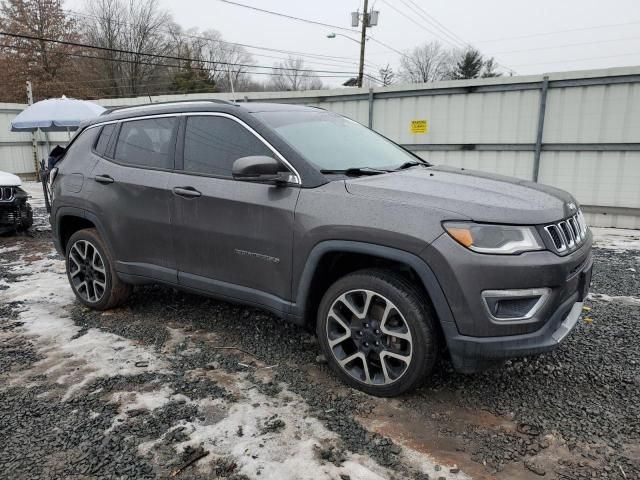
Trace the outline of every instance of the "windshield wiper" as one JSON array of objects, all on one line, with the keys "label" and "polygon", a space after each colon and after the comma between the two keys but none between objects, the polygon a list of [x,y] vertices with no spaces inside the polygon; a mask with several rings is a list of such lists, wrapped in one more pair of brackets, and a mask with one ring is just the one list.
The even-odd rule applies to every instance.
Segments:
[{"label": "windshield wiper", "polygon": [[335,169],[324,169],[320,170],[321,173],[326,174],[340,174],[349,176],[366,175],[374,175],[386,173],[390,173],[390,170],[379,169],[370,167],[357,167],[359,168]]},{"label": "windshield wiper", "polygon": [[424,162],[418,161],[409,161],[404,163],[395,169],[396,170],[401,170],[409,168],[416,166],[428,166],[428,164]]}]

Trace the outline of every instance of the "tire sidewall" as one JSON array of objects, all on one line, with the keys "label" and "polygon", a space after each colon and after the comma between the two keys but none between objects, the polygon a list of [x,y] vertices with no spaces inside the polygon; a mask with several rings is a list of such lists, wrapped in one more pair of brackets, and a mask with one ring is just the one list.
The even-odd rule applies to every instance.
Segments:
[{"label": "tire sidewall", "polygon": [[[95,230],[79,230],[71,236],[67,244],[65,255],[65,262],[67,277],[70,285],[77,299],[86,306],[95,309],[104,309],[109,303],[113,287],[113,271],[111,262],[111,258]],[[73,245],[80,240],[88,241],[97,250],[101,257],[105,268],[105,292],[98,302],[91,302],[83,298],[77,291],[73,284],[70,274],[70,265],[69,254]]]},{"label": "tire sidewall", "polygon": [[[317,330],[318,341],[329,365],[336,374],[346,383],[353,387],[370,394],[378,396],[396,396],[417,386],[431,369],[435,359],[435,352],[428,349],[436,349],[435,337],[428,312],[418,296],[410,289],[400,288],[393,282],[389,282],[375,275],[357,272],[337,281],[325,293],[318,309]],[[391,384],[377,386],[364,383],[354,378],[342,369],[335,358],[329,346],[326,330],[327,324],[327,315],[330,308],[338,297],[347,291],[365,289],[382,295],[392,302],[404,317],[412,337],[412,358],[409,366],[401,378]]]}]

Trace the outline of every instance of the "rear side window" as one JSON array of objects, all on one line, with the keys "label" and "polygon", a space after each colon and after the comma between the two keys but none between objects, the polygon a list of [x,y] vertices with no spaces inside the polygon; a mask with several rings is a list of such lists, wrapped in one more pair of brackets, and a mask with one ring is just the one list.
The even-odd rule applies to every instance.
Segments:
[{"label": "rear side window", "polygon": [[124,163],[136,166],[167,169],[173,168],[172,141],[177,118],[159,118],[130,121],[123,123],[119,134],[115,152],[115,159]]},{"label": "rear side window", "polygon": [[253,134],[237,122],[228,118],[212,116],[194,116],[187,119],[185,134],[184,159],[184,170],[189,173],[194,173],[232,177],[232,166],[235,160],[247,156],[264,155],[274,157],[273,152]]},{"label": "rear side window", "polygon": [[108,145],[116,125],[114,124],[108,124],[103,127],[97,141],[95,146],[95,150],[99,155],[104,156],[107,150]]}]

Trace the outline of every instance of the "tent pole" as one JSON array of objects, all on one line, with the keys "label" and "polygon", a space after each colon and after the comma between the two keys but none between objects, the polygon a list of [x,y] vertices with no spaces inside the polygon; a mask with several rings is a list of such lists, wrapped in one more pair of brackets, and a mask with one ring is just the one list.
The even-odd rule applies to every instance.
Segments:
[{"label": "tent pole", "polygon": [[[36,179],[40,180],[40,167],[38,159],[38,152],[36,132],[35,130],[31,132],[32,144],[32,148]],[[30,81],[26,81],[27,97],[28,105],[33,105],[33,100],[32,85]]]}]

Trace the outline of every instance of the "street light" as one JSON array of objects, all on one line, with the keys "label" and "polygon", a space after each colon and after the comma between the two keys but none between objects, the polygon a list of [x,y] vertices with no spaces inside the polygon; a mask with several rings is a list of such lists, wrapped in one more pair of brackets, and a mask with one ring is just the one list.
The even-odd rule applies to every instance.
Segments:
[{"label": "street light", "polygon": [[[337,38],[335,37],[340,36],[350,40],[360,45],[361,46],[360,67],[359,74],[357,78],[349,81],[349,82],[354,81],[358,87],[362,87],[363,81],[363,76],[364,54],[364,49],[362,43],[358,40],[346,35],[340,33],[330,32],[327,36],[327,38],[332,39]],[[368,40],[366,36],[364,41]],[[352,84],[348,86],[354,86]]]},{"label": "street light", "polygon": [[349,36],[343,34],[332,32],[328,34],[327,33],[327,38],[332,39],[336,38],[336,36],[340,36],[346,38],[359,44],[360,44],[360,41],[353,38]]}]

